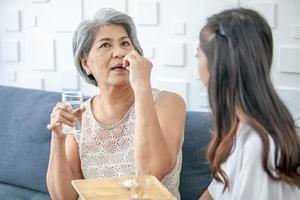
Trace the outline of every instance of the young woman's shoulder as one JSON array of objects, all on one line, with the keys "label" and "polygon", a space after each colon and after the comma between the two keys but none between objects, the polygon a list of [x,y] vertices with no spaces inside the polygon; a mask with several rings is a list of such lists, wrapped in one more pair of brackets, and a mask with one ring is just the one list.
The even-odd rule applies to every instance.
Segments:
[{"label": "young woman's shoulder", "polygon": [[[243,127],[240,128],[238,138],[237,138],[242,145],[243,152],[244,162],[252,162],[256,165],[258,160],[259,161],[263,161],[262,160],[263,149],[266,144],[264,144],[258,132],[250,126],[244,123]],[[275,149],[275,145],[273,139],[269,136],[268,135],[269,149],[269,161],[270,163],[273,167],[274,163],[272,163],[274,155]]]}]

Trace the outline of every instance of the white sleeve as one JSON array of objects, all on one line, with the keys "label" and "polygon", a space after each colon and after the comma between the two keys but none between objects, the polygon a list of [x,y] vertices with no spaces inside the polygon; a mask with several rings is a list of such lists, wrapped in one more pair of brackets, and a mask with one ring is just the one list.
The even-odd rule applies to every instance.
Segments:
[{"label": "white sleeve", "polygon": [[269,179],[267,174],[264,170],[262,164],[262,142],[260,138],[257,134],[252,134],[248,139],[243,149],[240,171],[237,176],[234,180],[232,190],[232,195],[233,199],[245,200],[260,199],[268,199],[268,183]]},{"label": "white sleeve", "polygon": [[207,189],[210,195],[213,199],[216,199],[216,183],[214,179],[213,179],[211,183],[209,184],[208,189]]}]

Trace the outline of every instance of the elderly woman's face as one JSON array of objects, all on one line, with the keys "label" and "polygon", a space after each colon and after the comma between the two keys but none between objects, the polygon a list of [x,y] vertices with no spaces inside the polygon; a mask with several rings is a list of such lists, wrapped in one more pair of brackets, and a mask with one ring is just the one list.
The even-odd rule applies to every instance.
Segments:
[{"label": "elderly woman's face", "polygon": [[126,69],[122,67],[122,64],[124,56],[134,49],[131,41],[126,31],[122,26],[114,25],[105,25],[99,29],[95,36],[95,40],[90,51],[89,55],[85,57],[85,64],[83,65],[88,74],[92,74],[95,78],[98,84],[99,85],[103,84],[114,85],[120,85],[128,83],[129,85],[129,73]]},{"label": "elderly woman's face", "polygon": [[207,57],[203,51],[201,50],[200,45],[197,48],[197,57],[199,61],[198,70],[198,72],[203,83],[207,88],[209,77],[208,64]]}]

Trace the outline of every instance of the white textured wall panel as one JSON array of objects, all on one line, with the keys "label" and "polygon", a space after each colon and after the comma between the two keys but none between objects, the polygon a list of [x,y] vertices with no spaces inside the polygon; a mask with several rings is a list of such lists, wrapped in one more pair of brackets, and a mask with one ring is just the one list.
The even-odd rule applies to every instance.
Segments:
[{"label": "white textured wall panel", "polygon": [[177,21],[173,21],[173,34],[181,35],[185,34],[185,23],[184,21],[176,20]]},{"label": "white textured wall panel", "polygon": [[185,44],[182,42],[171,41],[167,41],[163,43],[163,52],[167,52],[167,53],[163,58],[163,64],[169,66],[184,66],[185,64]]},{"label": "white textured wall panel", "polygon": [[296,122],[297,119],[297,126],[299,126],[300,128],[299,118],[300,120],[300,108],[299,104],[300,94],[300,89],[290,88],[277,88],[277,90],[280,96],[284,102],[287,106],[292,115]]},{"label": "white textured wall panel", "polygon": [[279,63],[280,71],[283,72],[296,73],[300,73],[300,46],[296,47],[282,47],[280,48]]},{"label": "white textured wall panel", "polygon": [[135,18],[138,25],[157,25],[158,23],[158,3],[155,1],[146,1],[140,0],[142,1],[137,1],[136,5],[135,14]]},{"label": "white textured wall panel", "polygon": [[80,78],[81,82],[80,83],[80,88],[82,92],[83,90],[84,95],[87,96],[94,96],[94,95],[99,93],[100,89],[95,86],[92,85],[85,82],[81,76]]},{"label": "white textured wall panel", "polygon": [[67,1],[61,1],[57,2],[57,6],[55,10],[55,14],[56,30],[59,32],[73,32],[81,21],[82,17],[81,12],[81,0],[77,0],[69,1],[71,0]]},{"label": "white textured wall panel", "polygon": [[199,106],[204,107],[208,107],[209,105],[208,97],[207,93],[199,93]]},{"label": "white textured wall panel", "polygon": [[114,8],[122,12],[127,12],[127,0],[98,0],[99,4],[99,7],[102,8]]},{"label": "white textured wall panel", "polygon": [[264,16],[271,27],[271,28],[275,28],[276,26],[276,4],[272,3],[254,3],[256,4],[252,4],[251,7],[258,11],[260,14]]},{"label": "white textured wall panel", "polygon": [[178,80],[164,79],[160,79],[162,80],[158,80],[157,82],[159,86],[159,89],[164,90],[176,92],[178,94],[182,96],[186,103],[188,103],[188,86],[189,86],[187,81]]},{"label": "white textured wall panel", "polygon": [[34,28],[38,26],[38,17],[36,15],[32,14],[28,17],[28,25],[30,28]]},{"label": "white textured wall panel", "polygon": [[8,71],[7,69],[7,80],[9,81],[13,81],[14,83],[17,79],[17,74],[16,70],[9,69]]},{"label": "white textured wall panel", "polygon": [[76,70],[74,69],[65,69],[67,70],[63,70],[60,72],[60,76],[61,88],[64,89],[68,89],[77,90],[78,88],[78,74]]},{"label": "white textured wall panel", "polygon": [[61,68],[61,69],[74,68],[75,68],[74,65],[72,45],[72,38],[70,37],[66,37],[62,38],[57,38],[56,41],[56,48],[57,62],[57,66]]},{"label": "white textured wall panel", "polygon": [[49,1],[50,0],[32,0],[32,3],[45,3]]},{"label": "white textured wall panel", "polygon": [[53,39],[49,38],[34,38],[30,43],[30,45],[27,50],[30,52],[31,69],[34,70],[47,71],[51,71],[55,70],[55,54],[54,56],[55,51],[54,50],[55,42]]},{"label": "white textured wall panel", "polygon": [[7,31],[11,32],[16,31],[20,31],[21,29],[21,15],[20,10],[11,8],[12,9],[4,9],[3,14],[3,19],[2,17],[3,23],[5,19],[6,23],[4,23],[4,29]]},{"label": "white textured wall panel", "polygon": [[300,39],[300,24],[296,24],[292,25],[291,31],[292,33],[291,36],[292,34],[292,38],[299,39]]},{"label": "white textured wall panel", "polygon": [[27,88],[30,88],[42,90],[44,89],[44,78],[36,75],[26,75],[24,79],[23,78],[23,82],[22,85]]},{"label": "white textured wall panel", "polygon": [[296,119],[295,118],[295,122],[294,120],[296,126],[298,127],[298,133],[300,133],[299,129],[300,130],[299,126],[300,128],[300,117]]},{"label": "white textured wall panel", "polygon": [[92,19],[97,10],[101,8],[113,8],[126,13],[127,11],[127,0],[85,0],[86,1],[83,1],[84,16],[83,14],[84,19]]},{"label": "white textured wall panel", "polygon": [[[299,93],[300,87],[300,29],[300,0],[294,0],[194,0],[80,0],[0,0],[1,15],[0,30],[0,85],[8,85],[42,89],[60,92],[62,88],[79,89],[89,96],[99,93],[99,89],[86,83],[79,75],[76,76],[75,67],[73,61],[71,40],[73,36],[73,31],[82,19],[91,19],[97,10],[104,7],[112,7],[128,14],[135,20],[139,40],[144,51],[144,55],[152,61],[153,65],[151,80],[153,87],[179,92],[187,101],[187,109],[192,110],[208,111],[206,89],[199,78],[198,69],[198,61],[195,57],[199,31],[205,23],[208,17],[222,10],[240,6],[253,8],[262,13],[273,28],[274,50],[274,55],[272,71],[272,79],[276,87],[287,88],[294,88],[293,93]],[[294,110],[290,105],[297,106],[297,102],[289,102],[289,107]],[[296,96],[283,93],[288,99]],[[14,41],[8,43],[4,41]]]},{"label": "white textured wall panel", "polygon": [[11,39],[7,39],[9,40],[4,40],[2,43],[2,51],[3,61],[8,62],[16,62],[20,61],[20,45],[19,41]]},{"label": "white textured wall panel", "polygon": [[144,45],[143,48],[144,57],[145,57],[149,59],[153,59],[155,56],[155,48],[151,45]]},{"label": "white textured wall panel", "polygon": [[239,0],[215,0],[213,1],[203,0],[203,6],[201,10],[203,11],[204,17],[207,17],[212,15],[216,13],[221,11],[222,10],[232,8],[237,6],[239,2]]}]

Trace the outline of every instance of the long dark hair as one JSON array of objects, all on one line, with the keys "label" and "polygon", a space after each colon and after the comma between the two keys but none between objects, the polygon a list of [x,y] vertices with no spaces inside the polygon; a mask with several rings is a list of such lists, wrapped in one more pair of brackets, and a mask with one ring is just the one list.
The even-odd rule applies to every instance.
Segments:
[{"label": "long dark hair", "polygon": [[[207,157],[212,166],[213,177],[218,181],[224,183],[224,192],[229,184],[227,175],[221,168],[221,164],[227,160],[233,147],[238,124],[239,123],[238,112],[243,115],[247,124],[257,131],[262,141],[263,146],[262,157],[262,164],[264,169],[270,177],[276,180],[281,180],[293,185],[300,187],[300,175],[299,171],[300,161],[300,141],[296,133],[293,118],[286,107],[277,94],[271,80],[270,75],[273,52],[272,32],[269,26],[262,16],[255,11],[249,9],[240,8],[234,9],[226,10],[209,18],[205,26],[200,33],[200,48],[206,55],[208,59],[208,68],[210,76],[208,84],[209,102],[212,112],[214,134],[208,149]],[[268,166],[268,156],[270,149],[269,135],[275,143],[275,153],[274,158],[276,174],[272,173]]]}]

